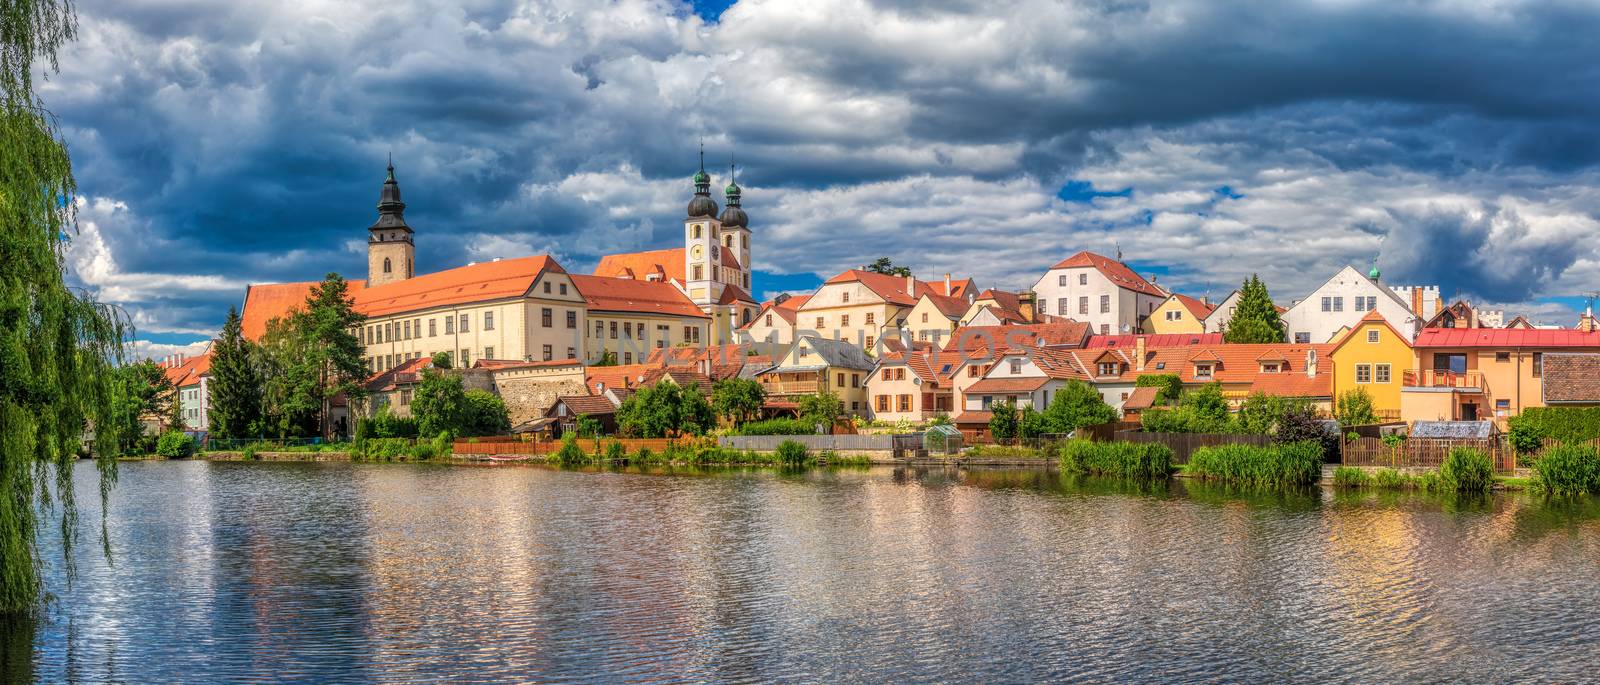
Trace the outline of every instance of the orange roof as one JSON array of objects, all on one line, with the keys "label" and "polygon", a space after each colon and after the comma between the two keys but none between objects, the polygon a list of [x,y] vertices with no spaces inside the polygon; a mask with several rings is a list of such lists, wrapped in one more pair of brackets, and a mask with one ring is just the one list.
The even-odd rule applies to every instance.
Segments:
[{"label": "orange roof", "polygon": [[880,368],[904,366],[908,368],[923,381],[927,388],[940,388],[940,379],[931,366],[933,349],[915,349],[911,351],[885,352],[880,357]]},{"label": "orange roof", "polygon": [[[925,293],[946,296],[943,280],[936,282],[914,281],[913,289],[908,291],[908,277],[890,275],[852,268],[825,281],[824,285],[838,283],[859,282],[887,302],[903,306],[914,306],[918,298]],[[961,287],[970,288],[972,279],[963,279],[959,281],[952,281],[951,290],[962,293]]]},{"label": "orange roof", "polygon": [[810,299],[812,295],[797,295],[786,298],[783,302],[775,304],[771,299],[763,303],[760,312],[750,323],[746,324],[743,329],[753,325],[764,315],[770,312],[779,316],[792,325],[796,322],[798,309]]},{"label": "orange roof", "polygon": [[603,366],[590,366],[585,368],[585,381],[591,392],[597,394],[602,393],[604,388],[627,388],[636,387],[641,379],[652,370],[660,368],[660,364],[633,364],[631,365]]},{"label": "orange roof", "polygon": [[1141,293],[1165,298],[1169,294],[1143,278],[1122,263],[1099,254],[1086,251],[1082,251],[1054,265],[1052,269],[1087,267],[1094,268],[1119,287]]},{"label": "orange roof", "polygon": [[1171,296],[1176,299],[1180,304],[1188,310],[1195,319],[1202,320],[1209,316],[1216,309],[1217,305],[1209,304],[1205,303],[1198,299],[1185,295],[1175,293]]},{"label": "orange roof", "polygon": [[998,346],[1001,352],[1012,349],[1018,343],[1032,346],[1043,345],[1081,346],[1088,337],[1089,326],[1084,323],[1068,320],[1054,323],[992,326],[968,326],[957,329],[943,348],[942,353],[955,353],[964,358],[980,358],[988,355],[990,345]]},{"label": "orange roof", "polygon": [[964,393],[968,395],[976,395],[1000,393],[1032,392],[1047,383],[1051,379],[1044,377],[1022,377],[1020,378],[986,378],[973,383]]},{"label": "orange roof", "polygon": [[539,276],[546,271],[566,273],[549,255],[533,256],[474,264],[353,291],[356,312],[371,316],[524,296],[530,290]]},{"label": "orange roof", "polygon": [[[254,284],[248,286],[243,310],[241,314],[241,333],[247,339],[259,342],[266,333],[268,324],[271,320],[285,317],[293,310],[302,308],[314,287],[319,285],[320,281],[271,284]],[[364,290],[365,281],[351,280],[347,282],[349,292],[353,295]]]},{"label": "orange roof", "polygon": [[755,303],[754,297],[750,295],[742,288],[733,284],[724,284],[724,288],[718,300],[717,304],[726,305],[738,302],[751,303]]},{"label": "orange roof", "polygon": [[1223,333],[1191,333],[1189,334],[1139,334],[1117,335],[1091,335],[1084,345],[1085,348],[1108,347],[1134,348],[1140,338],[1144,339],[1147,348],[1223,344]]},{"label": "orange roof", "polygon": [[408,360],[397,366],[370,376],[364,385],[369,392],[379,392],[392,391],[399,385],[403,383],[415,383],[420,381],[420,372],[431,365],[431,357],[424,357]]},{"label": "orange roof", "polygon": [[968,302],[962,297],[951,297],[926,291],[921,297],[929,300],[942,314],[951,319],[957,319],[966,312],[969,306]]},{"label": "orange roof", "polygon": [[710,318],[671,283],[576,274],[571,274],[571,278],[575,286],[584,297],[590,311],[639,313],[706,318]]},{"label": "orange roof", "polygon": [[182,362],[176,365],[161,364],[167,378],[174,387],[184,387],[199,383],[202,376],[208,374],[211,364],[211,353],[207,352],[200,355],[185,358]]},{"label": "orange roof", "polygon": [[[654,275],[659,280],[676,280],[681,283],[687,281],[685,269],[686,260],[685,247],[667,249],[604,255],[596,267],[592,275],[641,280],[649,280],[649,276]],[[720,260],[724,267],[742,268],[730,250],[721,249]]]},{"label": "orange roof", "polygon": [[[1332,363],[1328,356],[1335,346],[1328,344],[1273,344],[1229,344],[1208,346],[1198,351],[1191,347],[1163,348],[1150,350],[1144,374],[1163,373],[1178,374],[1184,383],[1201,384],[1214,380],[1226,386],[1246,385],[1248,391],[1288,397],[1332,397]],[[1194,376],[1196,362],[1214,364],[1213,377],[1209,379]],[[1277,373],[1264,373],[1260,370],[1263,362],[1274,358],[1286,360]],[[1307,351],[1316,352],[1317,372],[1313,377],[1306,374]]]}]

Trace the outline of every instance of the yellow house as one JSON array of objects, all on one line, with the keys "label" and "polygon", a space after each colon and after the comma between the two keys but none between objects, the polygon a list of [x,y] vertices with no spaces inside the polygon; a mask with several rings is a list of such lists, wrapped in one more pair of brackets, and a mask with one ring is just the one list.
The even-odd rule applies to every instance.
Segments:
[{"label": "yellow house", "polygon": [[1175,293],[1173,293],[1146,318],[1143,327],[1144,332],[1155,334],[1179,334],[1204,333],[1206,320],[1217,307],[1206,301]]},{"label": "yellow house", "polygon": [[1345,393],[1358,388],[1365,389],[1372,398],[1374,411],[1380,419],[1397,419],[1401,417],[1402,389],[1404,375],[1413,370],[1415,355],[1411,344],[1377,312],[1373,311],[1367,314],[1350,330],[1337,339],[1329,355],[1334,370],[1333,383],[1335,400]]},{"label": "yellow house", "polygon": [[969,307],[974,296],[963,297],[948,297],[925,291],[905,317],[904,329],[913,340],[932,342],[936,345],[941,345],[948,340],[959,325],[960,319]]},{"label": "yellow house", "polygon": [[839,398],[846,413],[853,415],[867,415],[867,378],[877,364],[857,345],[803,333],[777,365],[756,375],[766,392],[769,404],[780,407],[797,402],[801,396],[814,394],[826,390]]}]

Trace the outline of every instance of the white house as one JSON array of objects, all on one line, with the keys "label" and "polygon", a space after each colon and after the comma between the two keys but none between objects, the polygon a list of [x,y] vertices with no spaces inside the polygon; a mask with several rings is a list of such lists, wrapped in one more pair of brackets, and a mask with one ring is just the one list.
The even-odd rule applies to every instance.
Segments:
[{"label": "white house", "polygon": [[1040,313],[1068,318],[1090,324],[1091,331],[1102,334],[1122,334],[1139,332],[1142,321],[1164,302],[1169,293],[1137,274],[1122,262],[1084,250],[1054,265],[1034,286]]},{"label": "white house", "polygon": [[1214,308],[1212,312],[1203,321],[1204,333],[1217,333],[1224,332],[1231,321],[1239,302],[1241,295],[1240,290],[1234,290]]},{"label": "white house", "polygon": [[1376,268],[1368,275],[1363,275],[1353,267],[1345,266],[1330,279],[1292,306],[1283,316],[1287,341],[1298,344],[1319,344],[1331,342],[1336,335],[1348,328],[1352,328],[1370,311],[1378,311],[1386,321],[1409,340],[1414,339],[1421,322],[1413,312],[1410,305],[1391,289],[1380,284]]}]

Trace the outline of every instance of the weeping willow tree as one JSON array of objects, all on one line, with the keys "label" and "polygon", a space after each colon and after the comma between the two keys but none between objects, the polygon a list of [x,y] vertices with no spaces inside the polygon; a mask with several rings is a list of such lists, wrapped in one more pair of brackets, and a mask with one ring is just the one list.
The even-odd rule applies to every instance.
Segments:
[{"label": "weeping willow tree", "polygon": [[42,64],[55,71],[57,50],[76,33],[70,0],[0,0],[0,617],[30,614],[40,605],[42,594],[39,537],[45,521],[58,518],[69,573],[78,526],[72,475],[74,461],[82,450],[92,448],[99,466],[102,503],[114,481],[118,425],[112,410],[124,390],[114,371],[123,361],[126,317],[70,288],[64,279],[66,243],[76,231],[75,188],[69,157],[54,120],[34,94],[33,71]]}]

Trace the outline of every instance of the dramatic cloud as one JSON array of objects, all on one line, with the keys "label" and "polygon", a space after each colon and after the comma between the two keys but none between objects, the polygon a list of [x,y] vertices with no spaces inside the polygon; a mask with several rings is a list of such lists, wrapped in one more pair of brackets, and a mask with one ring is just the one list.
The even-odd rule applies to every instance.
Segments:
[{"label": "dramatic cloud", "polygon": [[43,92],[68,134],[86,203],[71,259],[83,284],[128,307],[161,344],[183,344],[215,328],[249,282],[315,278],[330,270],[361,277],[363,228],[372,221],[385,156],[394,154],[424,270],[543,251],[580,270],[606,252],[674,245],[700,140],[720,186],[735,152],[756,237],[757,292],[789,290],[816,276],[889,255],[929,277],[971,273],[990,286],[1025,287],[1050,263],[1078,249],[1122,250],[1130,262],[1182,290],[1222,292],[1256,271],[1286,303],[1346,263],[1364,264],[1376,253],[1389,281],[1439,284],[1446,292],[1562,316],[1548,301],[1597,289],[1600,143],[1600,7],[1565,2],[1165,2],[746,0],[705,18],[685,3],[654,1],[237,0],[83,0],[81,36]]}]

